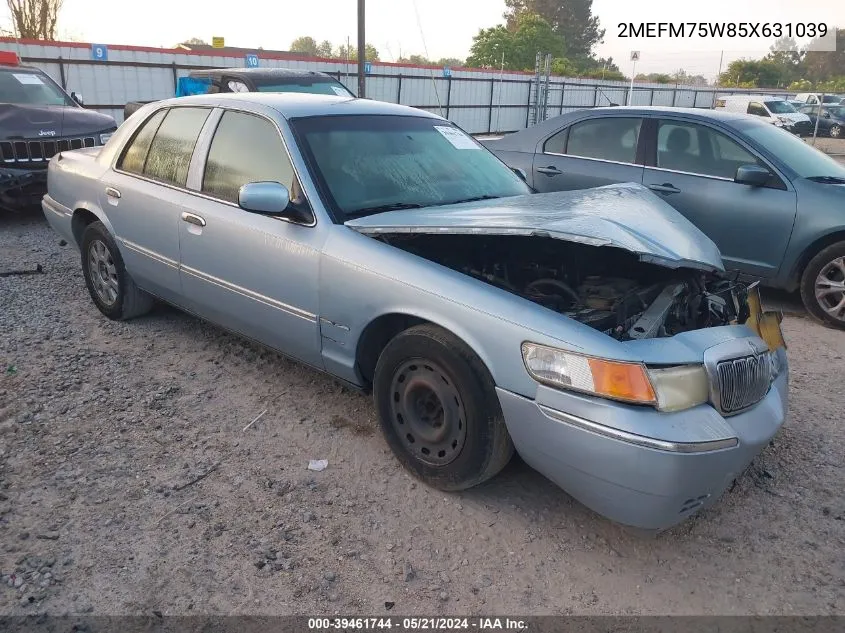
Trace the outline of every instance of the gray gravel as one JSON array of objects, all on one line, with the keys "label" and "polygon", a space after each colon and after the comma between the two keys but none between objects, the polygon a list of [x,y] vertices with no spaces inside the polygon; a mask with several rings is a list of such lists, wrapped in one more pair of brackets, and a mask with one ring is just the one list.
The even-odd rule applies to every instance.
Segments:
[{"label": "gray gravel", "polygon": [[[792,367],[792,407],[784,429],[718,505],[656,539],[646,539],[593,514],[518,460],[491,482],[461,494],[444,494],[417,483],[396,462],[378,433],[371,401],[326,377],[165,306],[138,320],[116,324],[98,314],[84,289],[77,252],[59,241],[42,220],[0,217],[0,270],[42,264],[47,274],[0,278],[0,613],[361,613],[421,613],[628,614],[699,613],[820,614],[845,613],[845,490],[842,370],[845,357],[845,335],[792,315],[784,321]],[[306,471],[308,459],[328,459],[325,472]],[[266,408],[268,412],[246,431],[242,428]]]}]

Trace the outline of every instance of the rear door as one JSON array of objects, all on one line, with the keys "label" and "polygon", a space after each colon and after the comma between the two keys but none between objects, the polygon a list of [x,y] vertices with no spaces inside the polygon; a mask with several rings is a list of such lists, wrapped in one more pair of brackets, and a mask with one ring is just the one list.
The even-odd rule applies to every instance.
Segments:
[{"label": "rear door", "polygon": [[[642,182],[669,203],[712,239],[720,249],[726,268],[738,270],[753,276],[765,278],[774,276],[780,267],[791,233],[796,213],[796,195],[788,181],[777,176],[774,169],[743,142],[724,131],[703,123],[663,118],[646,127],[656,131],[656,142],[651,142]],[[762,188],[733,182],[738,166],[756,163],[774,173],[768,184]]]},{"label": "rear door", "polygon": [[113,227],[127,269],[141,287],[168,301],[180,303],[179,256],[179,220],[184,205],[190,202],[191,196],[185,189],[188,171],[200,130],[211,112],[211,108],[178,107],[159,110],[143,123],[119,156],[114,169],[107,172],[101,181],[100,201]]},{"label": "rear door", "polygon": [[599,116],[580,120],[546,138],[538,148],[534,158],[532,180],[536,191],[543,192],[580,189],[622,182],[641,182],[643,170],[640,146],[640,135],[643,119],[639,117]]}]

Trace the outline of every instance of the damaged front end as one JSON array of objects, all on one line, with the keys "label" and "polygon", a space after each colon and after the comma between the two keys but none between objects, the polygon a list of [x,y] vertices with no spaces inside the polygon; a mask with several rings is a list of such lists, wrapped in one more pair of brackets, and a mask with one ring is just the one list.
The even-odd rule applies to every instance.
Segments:
[{"label": "damaged front end", "polygon": [[665,337],[692,330],[747,322],[755,309],[755,322],[760,322],[759,299],[749,300],[752,295],[756,297],[756,287],[717,273],[685,268],[672,269],[641,261],[631,253],[611,247],[598,248],[579,244],[565,244],[551,238],[535,237],[480,235],[382,234],[377,239],[512,293],[585,324],[621,341]]},{"label": "damaged front end", "polygon": [[37,209],[42,197],[46,193],[47,169],[20,169],[0,167],[0,210],[5,210],[19,212]]}]

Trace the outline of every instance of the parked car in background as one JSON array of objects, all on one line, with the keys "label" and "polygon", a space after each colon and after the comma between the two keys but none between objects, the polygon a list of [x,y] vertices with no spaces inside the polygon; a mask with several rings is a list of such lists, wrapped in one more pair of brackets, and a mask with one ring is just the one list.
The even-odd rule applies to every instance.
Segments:
[{"label": "parked car in background", "polygon": [[592,508],[619,522],[651,529],[667,528],[714,502],[779,429],[786,413],[788,371],[778,315],[761,312],[758,289],[725,276],[716,245],[663,201],[639,184],[539,195],[472,138],[441,117],[405,106],[336,96],[251,93],[186,97],[147,105],[121,127],[104,149],[63,153],[51,161],[44,211],[53,229],[81,250],[81,267],[94,305],[110,319],[126,319],[148,311],[155,296],[373,393],[382,431],[396,456],[414,474],[444,491],[468,488],[496,474],[517,450],[528,463]]},{"label": "parked car in background", "polygon": [[795,96],[794,100],[807,105],[822,103],[825,104],[840,104],[845,99],[842,95],[815,93],[800,93]]},{"label": "parked car in background", "polygon": [[746,115],[713,110],[651,107],[617,107],[583,110],[564,115],[497,140],[483,142],[509,165],[527,173],[529,183],[539,192],[579,189],[621,182],[640,182],[662,197],[717,243],[727,267],[772,286],[792,290],[799,289],[805,306],[814,317],[831,326],[845,328],[845,166],[783,130]]},{"label": "parked car in background", "polygon": [[818,118],[818,134],[822,136],[828,136],[832,138],[841,138],[843,129],[845,126],[845,105],[820,105],[805,105],[801,107],[801,111],[807,115],[811,121],[812,128],[816,130],[816,121]]},{"label": "parked car in background", "polygon": [[[192,70],[188,75],[179,79],[176,97],[200,94],[252,92],[299,92],[354,97],[355,95],[341,82],[327,74],[322,72],[284,68],[221,68],[217,69]],[[139,101],[127,103],[124,108],[124,120],[130,116],[142,106],[152,101]]]},{"label": "parked car in background", "polygon": [[728,95],[717,98],[714,105],[714,109],[747,114],[759,117],[763,120],[800,136],[812,134],[812,129],[809,117],[799,111],[786,100],[758,95]]},{"label": "parked car in background", "polygon": [[57,151],[104,145],[116,128],[116,123],[112,117],[82,108],[80,96],[68,94],[44,72],[37,68],[20,65],[17,54],[0,51],[0,212],[7,211],[19,212],[37,210],[46,191],[47,163]]}]

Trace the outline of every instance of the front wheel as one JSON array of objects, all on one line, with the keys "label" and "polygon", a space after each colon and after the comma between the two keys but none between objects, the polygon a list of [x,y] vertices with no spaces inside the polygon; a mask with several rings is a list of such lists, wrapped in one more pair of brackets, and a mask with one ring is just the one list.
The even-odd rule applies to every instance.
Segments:
[{"label": "front wheel", "polygon": [[829,134],[831,138],[840,138],[842,133],[842,127],[839,125],[834,125],[829,129]]},{"label": "front wheel", "polygon": [[408,470],[427,483],[442,490],[462,490],[478,484],[494,476],[507,464],[513,453],[513,444],[507,431],[492,379],[483,363],[465,343],[447,331],[432,325],[419,325],[402,332],[389,342],[380,356],[375,371],[373,393],[382,431],[393,452]]},{"label": "front wheel", "polygon": [[804,271],[801,281],[801,295],[805,306],[812,316],[823,323],[836,328],[845,329],[845,242],[838,242],[824,249],[811,259]]}]

